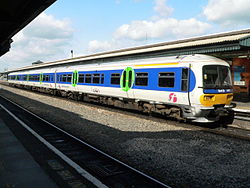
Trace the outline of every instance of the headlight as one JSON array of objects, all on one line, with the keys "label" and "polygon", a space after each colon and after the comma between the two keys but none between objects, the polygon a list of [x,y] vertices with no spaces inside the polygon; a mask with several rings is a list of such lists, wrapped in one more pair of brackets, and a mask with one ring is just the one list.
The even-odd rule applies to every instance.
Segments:
[{"label": "headlight", "polygon": [[204,101],[215,101],[215,96],[213,95],[204,95]]},{"label": "headlight", "polygon": [[228,94],[227,96],[227,100],[232,100],[233,98],[233,94]]}]

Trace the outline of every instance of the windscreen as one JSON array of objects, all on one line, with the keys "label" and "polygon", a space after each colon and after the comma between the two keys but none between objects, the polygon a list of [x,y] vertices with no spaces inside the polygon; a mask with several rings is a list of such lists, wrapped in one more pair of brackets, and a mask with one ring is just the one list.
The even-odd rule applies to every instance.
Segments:
[{"label": "windscreen", "polygon": [[229,67],[225,66],[217,65],[207,65],[203,67],[203,85],[204,89],[231,89],[232,87],[231,73]]}]

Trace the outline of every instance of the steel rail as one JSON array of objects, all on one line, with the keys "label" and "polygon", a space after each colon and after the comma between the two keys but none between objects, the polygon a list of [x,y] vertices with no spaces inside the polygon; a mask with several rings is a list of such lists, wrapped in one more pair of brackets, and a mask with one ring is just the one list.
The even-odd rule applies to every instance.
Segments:
[{"label": "steel rail", "polygon": [[238,108],[234,109],[235,116],[235,120],[236,119],[244,121],[250,121],[250,110],[246,109],[236,109]]}]

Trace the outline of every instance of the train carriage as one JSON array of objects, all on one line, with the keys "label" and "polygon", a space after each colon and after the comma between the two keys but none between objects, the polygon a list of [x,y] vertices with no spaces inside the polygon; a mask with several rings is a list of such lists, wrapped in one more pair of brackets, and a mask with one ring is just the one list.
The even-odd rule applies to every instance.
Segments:
[{"label": "train carriage", "polygon": [[[99,102],[120,107],[136,109],[146,112],[156,112],[168,116],[198,122],[213,122],[222,119],[226,119],[229,124],[233,119],[232,109],[234,106],[231,102],[233,98],[232,84],[229,66],[227,62],[207,55],[188,55],[190,56],[167,57],[163,57],[121,61],[106,63],[85,64],[81,63],[77,65],[70,66],[70,65],[44,69],[37,69],[24,72],[14,72],[8,75],[10,84],[27,85],[37,88],[44,88],[68,97]],[[15,78],[20,76],[26,78],[25,82],[21,82]],[[32,81],[33,77],[37,80]]]}]

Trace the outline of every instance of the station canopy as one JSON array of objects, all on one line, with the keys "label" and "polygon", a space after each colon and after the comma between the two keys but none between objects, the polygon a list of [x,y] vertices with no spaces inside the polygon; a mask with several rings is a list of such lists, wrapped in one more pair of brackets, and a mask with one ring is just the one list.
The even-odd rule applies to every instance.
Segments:
[{"label": "station canopy", "polygon": [[57,0],[1,0],[0,3],[0,57],[4,54],[9,51],[12,40],[11,38],[19,31],[22,29],[29,23],[38,15],[53,3]]}]

